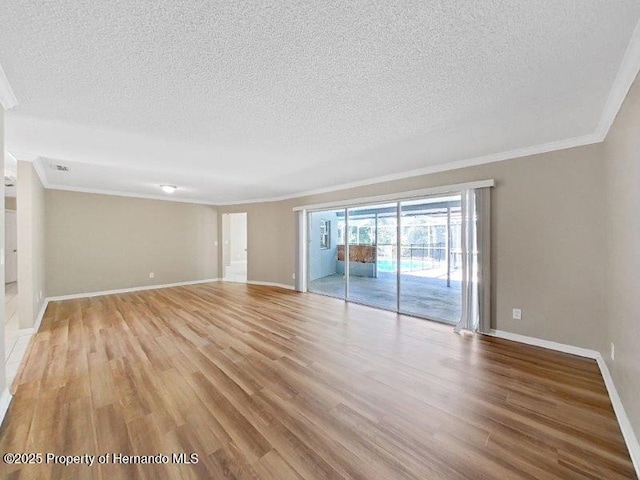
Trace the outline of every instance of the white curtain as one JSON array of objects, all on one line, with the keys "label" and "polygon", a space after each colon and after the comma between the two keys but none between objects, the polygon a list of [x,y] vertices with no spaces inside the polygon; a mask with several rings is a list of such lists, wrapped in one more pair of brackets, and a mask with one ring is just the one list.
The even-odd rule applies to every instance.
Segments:
[{"label": "white curtain", "polygon": [[461,211],[462,223],[461,227],[462,287],[462,306],[461,317],[455,328],[456,333],[462,330],[477,331],[487,334],[490,329],[490,188],[467,189],[462,192],[462,206]]}]

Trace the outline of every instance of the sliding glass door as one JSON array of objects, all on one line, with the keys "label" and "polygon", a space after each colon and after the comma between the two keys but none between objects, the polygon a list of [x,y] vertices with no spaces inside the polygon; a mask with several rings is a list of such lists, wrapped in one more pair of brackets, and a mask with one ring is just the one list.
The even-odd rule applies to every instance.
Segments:
[{"label": "sliding glass door", "polygon": [[400,277],[399,302],[400,312],[452,323],[459,321],[461,310],[461,200],[459,194],[450,196],[400,202],[401,222]]},{"label": "sliding glass door", "polygon": [[391,203],[352,208],[347,210],[348,219],[347,223],[349,260],[348,271],[348,299],[355,302],[395,311],[397,307],[397,203]]},{"label": "sliding glass door", "polygon": [[313,212],[309,213],[308,287],[310,291],[380,308],[455,324],[461,315],[461,194],[448,194],[429,198]]}]

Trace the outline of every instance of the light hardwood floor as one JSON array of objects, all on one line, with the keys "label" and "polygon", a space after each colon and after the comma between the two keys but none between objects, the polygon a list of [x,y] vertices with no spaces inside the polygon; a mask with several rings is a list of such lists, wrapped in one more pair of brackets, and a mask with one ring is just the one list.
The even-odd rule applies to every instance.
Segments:
[{"label": "light hardwood floor", "polygon": [[0,478],[17,479],[224,479],[228,478],[295,479],[486,479],[534,478],[545,479],[603,479],[636,478],[599,371],[594,361],[487,337],[454,334],[451,327],[314,295],[261,286],[215,283],[51,303],[27,354],[26,363],[14,384],[15,396],[0,432],[0,444],[4,452],[53,452],[59,454],[99,454],[110,452],[141,455],[196,451],[200,460],[196,465],[124,466],[0,465]]}]

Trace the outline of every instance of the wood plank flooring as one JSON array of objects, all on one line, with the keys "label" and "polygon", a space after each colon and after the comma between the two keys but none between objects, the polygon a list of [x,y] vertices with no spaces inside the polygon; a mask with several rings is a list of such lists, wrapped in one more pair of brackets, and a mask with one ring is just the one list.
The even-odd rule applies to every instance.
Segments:
[{"label": "wood plank flooring", "polygon": [[608,479],[635,478],[633,468],[595,361],[482,336],[454,334],[450,327],[310,294],[301,294],[270,287],[214,283],[50,303],[39,332],[34,336],[24,366],[14,384],[15,396],[0,431],[2,452],[39,452],[71,455],[115,453],[130,455],[198,453],[198,464],[128,465],[8,465],[0,461],[0,478],[13,479],[463,479]]}]

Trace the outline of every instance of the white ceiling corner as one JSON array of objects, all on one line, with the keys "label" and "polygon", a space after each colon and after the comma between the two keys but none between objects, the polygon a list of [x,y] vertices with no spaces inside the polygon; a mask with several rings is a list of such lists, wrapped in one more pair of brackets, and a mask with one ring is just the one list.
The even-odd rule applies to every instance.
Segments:
[{"label": "white ceiling corner", "polygon": [[[44,3],[7,0],[0,5],[0,59],[13,85],[13,91],[0,66],[0,99],[15,108],[6,113],[6,149],[32,160],[44,185],[49,188],[221,205],[285,199],[602,142],[640,68],[640,3],[635,0],[544,0],[540,2],[462,1],[374,5],[364,0],[290,6],[274,0],[254,4],[159,0],[144,4],[90,0],[81,6],[72,0]],[[179,190],[170,196],[158,191],[161,183],[177,184]],[[65,174],[49,168],[51,162],[67,164],[71,170]],[[16,107],[14,89],[22,101]]]},{"label": "white ceiling corner", "polygon": [[636,24],[615,79],[608,96],[599,122],[596,131],[600,141],[604,141],[624,101],[631,86],[638,75],[640,68],[640,19]]}]

